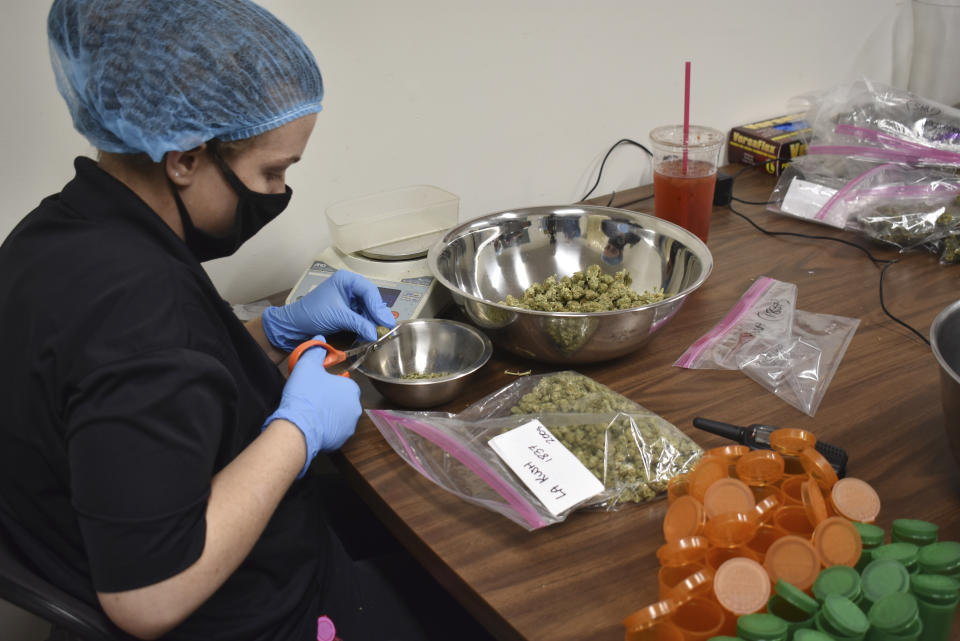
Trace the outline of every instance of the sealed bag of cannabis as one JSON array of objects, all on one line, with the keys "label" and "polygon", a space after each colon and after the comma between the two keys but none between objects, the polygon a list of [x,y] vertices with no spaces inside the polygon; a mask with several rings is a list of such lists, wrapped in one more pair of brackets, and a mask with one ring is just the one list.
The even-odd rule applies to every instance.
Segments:
[{"label": "sealed bag of cannabis", "polygon": [[563,521],[570,512],[583,508],[614,510],[626,504],[647,502],[665,493],[668,480],[691,469],[703,451],[672,424],[627,398],[579,373],[567,371],[521,378],[455,415],[446,413],[375,410],[366,411],[394,450],[425,477],[465,500],[497,512],[530,530]]}]

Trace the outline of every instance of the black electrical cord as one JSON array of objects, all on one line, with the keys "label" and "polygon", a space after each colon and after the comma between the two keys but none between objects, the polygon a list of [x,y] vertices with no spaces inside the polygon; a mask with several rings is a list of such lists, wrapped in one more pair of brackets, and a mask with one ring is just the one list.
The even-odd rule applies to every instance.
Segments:
[{"label": "black electrical cord", "polygon": [[592,194],[599,184],[605,164],[607,160],[616,147],[624,143],[636,146],[643,150],[651,157],[653,157],[652,152],[645,146],[631,139],[622,139],[614,143],[606,153],[601,163],[595,182],[588,192],[579,201],[584,201]]},{"label": "black electrical cord", "polygon": [[[874,265],[884,265],[880,271],[879,286],[879,296],[881,308],[888,317],[913,333],[929,346],[930,341],[917,330],[891,313],[887,307],[884,299],[883,286],[884,277],[888,268],[899,261],[899,259],[881,259],[874,256],[866,247],[847,240],[828,236],[816,235],[793,232],[776,232],[765,229],[741,212],[735,210],[731,201],[727,206],[731,212],[745,220],[757,230],[769,236],[788,236],[819,240],[826,240],[843,244],[853,247],[865,253]],[[770,204],[767,202],[757,202],[745,201],[731,196],[731,200],[748,204]],[[753,167],[748,167],[737,172],[734,176],[734,180],[746,170]]]},{"label": "black electrical cord", "polygon": [[654,197],[654,194],[651,194],[634,200],[623,203],[617,205],[617,208],[621,208],[628,207],[635,204],[648,200]]},{"label": "black electrical cord", "polygon": [[772,204],[778,201],[749,201],[738,198],[731,196],[731,200],[736,201],[743,204],[754,205],[763,205]]}]

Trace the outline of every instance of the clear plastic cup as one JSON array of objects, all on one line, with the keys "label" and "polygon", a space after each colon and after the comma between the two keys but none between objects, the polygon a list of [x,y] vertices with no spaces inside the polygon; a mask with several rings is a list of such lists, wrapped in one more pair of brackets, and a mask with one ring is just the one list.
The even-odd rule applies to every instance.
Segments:
[{"label": "clear plastic cup", "polygon": [[659,218],[680,225],[707,243],[713,203],[719,154],[727,139],[723,132],[707,127],[691,125],[685,141],[683,125],[669,125],[656,128],[650,132],[654,162],[655,215]]}]

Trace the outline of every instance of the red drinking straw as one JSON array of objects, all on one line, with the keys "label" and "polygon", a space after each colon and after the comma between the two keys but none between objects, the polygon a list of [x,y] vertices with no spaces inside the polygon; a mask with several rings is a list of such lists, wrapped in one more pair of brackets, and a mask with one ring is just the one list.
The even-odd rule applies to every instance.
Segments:
[{"label": "red drinking straw", "polygon": [[690,61],[685,61],[685,80],[684,103],[683,136],[682,173],[686,176],[688,167],[688,154],[689,124],[690,88],[690,79],[691,65]]}]

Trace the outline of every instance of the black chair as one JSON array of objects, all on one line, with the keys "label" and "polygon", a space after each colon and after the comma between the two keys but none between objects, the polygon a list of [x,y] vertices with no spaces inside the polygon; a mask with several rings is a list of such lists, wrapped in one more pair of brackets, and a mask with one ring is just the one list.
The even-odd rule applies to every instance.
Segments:
[{"label": "black chair", "polygon": [[131,638],[115,627],[101,611],[61,590],[38,575],[12,546],[4,533],[0,531],[0,598],[51,623],[52,627],[50,641],[124,641]]}]

